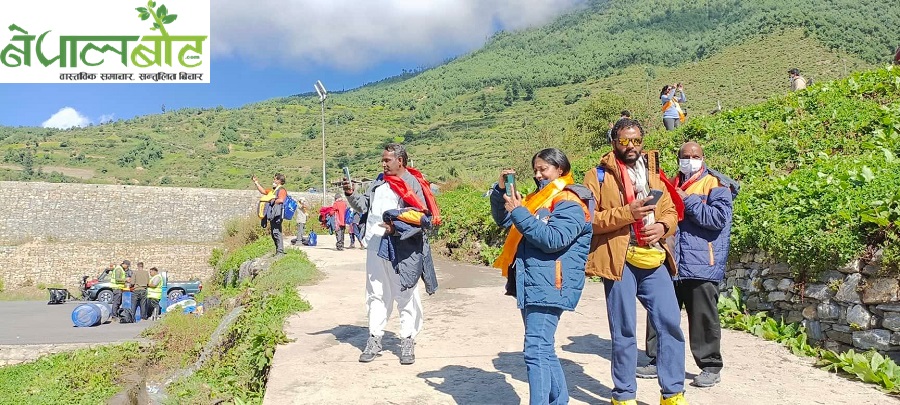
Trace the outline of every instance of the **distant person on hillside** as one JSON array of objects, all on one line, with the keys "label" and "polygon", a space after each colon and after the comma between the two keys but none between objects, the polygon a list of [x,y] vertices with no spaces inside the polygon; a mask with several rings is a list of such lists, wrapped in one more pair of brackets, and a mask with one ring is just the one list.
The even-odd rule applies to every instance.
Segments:
[{"label": "distant person on hillside", "polygon": [[790,87],[791,91],[796,91],[804,89],[807,87],[807,82],[805,78],[800,75],[800,71],[796,68],[793,68],[788,71],[790,80]]},{"label": "distant person on hillside", "polygon": [[[686,310],[688,318],[690,346],[695,362],[701,370],[700,374],[694,377],[692,385],[699,387],[711,387],[719,382],[723,362],[720,348],[721,330],[717,307],[719,292],[719,285],[724,278],[730,243],[729,239],[732,222],[733,202],[739,187],[732,179],[707,167],[702,146],[693,142],[686,142],[679,151],[679,172],[672,181],[685,206],[684,219],[679,223],[675,238],[675,255],[679,271],[673,283],[679,307]],[[651,323],[647,322],[646,354],[651,358],[650,365],[637,368],[637,376],[643,378],[657,378],[657,334]]]},{"label": "distant person on hillside", "polygon": [[264,220],[268,222],[270,229],[270,233],[276,249],[276,258],[284,255],[283,241],[282,237],[282,222],[283,204],[288,194],[287,190],[283,187],[286,181],[284,174],[276,173],[273,178],[272,189],[264,189],[259,183],[258,178],[254,175],[251,179],[257,188],[258,192],[267,198],[268,202],[265,208],[265,216]]},{"label": "distant person on hillside", "polygon": [[[610,122],[612,123],[609,123],[609,128],[607,134],[607,143],[611,143],[612,139],[612,128],[614,127],[614,123]],[[631,112],[628,110],[624,110],[620,112],[620,117],[616,122],[624,118],[631,118]]]},{"label": "distant person on hillside", "polygon": [[673,85],[666,85],[661,89],[660,98],[662,106],[663,118],[663,122],[666,130],[670,131],[680,126],[685,120],[685,113],[680,104],[686,102],[686,98],[683,85],[680,83]]},{"label": "distant person on hillside", "polygon": [[346,216],[348,208],[347,203],[341,194],[334,194],[334,202],[332,206],[334,209],[334,228],[336,236],[336,248],[339,252],[344,250],[344,240],[346,229]]},{"label": "distant person on hillside", "polygon": [[662,178],[656,161],[643,151],[644,130],[638,121],[623,118],[613,128],[612,151],[600,159],[600,165],[585,172],[584,182],[598,200],[593,217],[593,237],[586,267],[586,275],[602,277],[612,350],[612,405],[636,405],[637,387],[636,300],[646,309],[651,323],[658,330],[659,382],[662,396],[660,405],[685,405],[684,390],[685,368],[685,341],[680,325],[681,317],[671,279],[677,272],[675,257],[665,239],[675,234],[678,223],[678,209]]},{"label": "distant person on hillside", "polygon": [[[402,281],[392,262],[378,255],[383,239],[395,234],[394,222],[384,222],[384,213],[403,208],[414,208],[433,214],[438,214],[433,194],[420,172],[407,166],[409,159],[405,146],[394,143],[385,146],[381,160],[383,171],[368,187],[363,194],[354,191],[353,183],[345,178],[343,182],[344,193],[353,209],[365,216],[366,222],[363,243],[367,248],[366,273],[366,287],[369,336],[365,348],[359,358],[359,362],[371,362],[381,353],[384,330],[395,301],[400,314],[400,364],[406,365],[415,363],[415,338],[422,329],[424,318],[418,282],[410,288],[404,288]],[[433,260],[427,238],[422,236],[417,265],[430,268],[433,275]],[[429,288],[430,283],[426,279],[426,292],[433,293]]]},{"label": "distant person on hillside", "polygon": [[[553,404],[567,404],[569,399],[565,374],[556,353],[555,336],[560,319],[564,311],[574,311],[580,299],[585,282],[584,270],[592,234],[591,219],[594,198],[590,190],[574,183],[569,160],[563,152],[554,148],[540,150],[532,159],[534,180],[538,185],[537,190],[524,198],[519,193],[507,194],[506,175],[516,175],[513,170],[503,169],[490,197],[492,217],[499,227],[510,230],[500,255],[492,265],[500,269],[507,278],[506,294],[515,297],[524,323],[524,355],[532,405]],[[525,179],[516,179],[516,183]]]}]

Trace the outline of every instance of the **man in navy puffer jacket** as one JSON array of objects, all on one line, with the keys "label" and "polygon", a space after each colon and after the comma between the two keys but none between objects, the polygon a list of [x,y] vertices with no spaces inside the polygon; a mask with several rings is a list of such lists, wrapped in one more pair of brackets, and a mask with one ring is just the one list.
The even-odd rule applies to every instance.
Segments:
[{"label": "man in navy puffer jacket", "polygon": [[[686,142],[679,151],[679,173],[673,181],[685,204],[684,218],[677,227],[675,256],[678,262],[679,274],[674,279],[674,286],[680,307],[685,308],[689,322],[690,348],[697,366],[703,371],[695,377],[692,384],[699,387],[712,387],[720,381],[720,374],[723,364],[720,348],[721,331],[717,308],[719,284],[723,279],[730,245],[729,241],[732,222],[733,201],[739,190],[738,184],[728,177],[705,166],[702,146],[693,142]],[[651,360],[651,365],[638,368],[637,375],[643,378],[656,378],[656,332],[648,322],[647,335],[647,353]]]}]

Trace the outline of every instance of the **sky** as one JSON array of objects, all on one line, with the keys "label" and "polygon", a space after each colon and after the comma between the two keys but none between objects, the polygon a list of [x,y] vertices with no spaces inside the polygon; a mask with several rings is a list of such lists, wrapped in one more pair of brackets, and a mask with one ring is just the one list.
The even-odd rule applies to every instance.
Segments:
[{"label": "sky", "polygon": [[[444,60],[478,49],[497,30],[512,31],[540,25],[585,4],[586,0],[258,0],[250,2],[238,0],[212,0],[211,20],[211,84],[0,84],[0,126],[39,126],[59,128],[82,126],[161,112],[163,104],[167,110],[190,107],[207,108],[221,106],[232,108],[269,99],[314,91],[313,84],[320,79],[329,91],[350,89],[413,69],[438,65]],[[4,47],[8,37],[4,34],[0,39],[0,47]]]}]

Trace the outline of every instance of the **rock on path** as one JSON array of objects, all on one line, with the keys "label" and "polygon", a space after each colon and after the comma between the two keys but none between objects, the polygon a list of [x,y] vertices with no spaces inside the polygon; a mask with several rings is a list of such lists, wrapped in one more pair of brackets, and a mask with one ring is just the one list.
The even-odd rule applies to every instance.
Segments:
[{"label": "rock on path", "polygon": [[[444,261],[437,262],[440,288],[432,297],[422,291],[425,314],[424,329],[417,339],[415,365],[399,365],[399,340],[394,333],[400,326],[394,310],[385,335],[383,355],[368,365],[356,361],[366,341],[364,250],[335,251],[333,237],[321,236],[317,247],[302,247],[326,276],[319,284],[300,288],[301,295],[312,304],[313,310],[290,317],[284,331],[296,341],[277,347],[263,404],[518,404],[528,401],[528,387],[522,355],[523,325],[513,299],[503,295],[504,279],[493,269]],[[742,332],[724,330],[722,342],[725,365],[721,384],[704,390],[687,385],[698,371],[687,349],[686,398],[693,404],[885,404],[900,403],[897,399],[883,394],[872,386],[811,367],[811,360],[795,356],[783,347]],[[610,351],[602,284],[589,282],[576,312],[564,313],[556,337],[557,350],[566,372],[572,404],[609,404],[611,386]],[[644,404],[659,404],[659,390],[656,380],[638,380],[638,401]],[[638,336],[644,336],[644,315],[639,310]]]}]

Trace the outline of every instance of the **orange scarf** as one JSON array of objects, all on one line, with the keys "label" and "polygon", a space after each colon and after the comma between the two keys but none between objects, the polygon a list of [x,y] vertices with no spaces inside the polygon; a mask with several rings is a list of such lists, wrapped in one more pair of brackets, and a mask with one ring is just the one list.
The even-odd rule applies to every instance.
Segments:
[{"label": "orange scarf", "polygon": [[[571,172],[551,182],[542,189],[528,195],[522,202],[523,206],[533,214],[542,208],[549,208],[552,204],[555,197],[569,185],[574,184],[574,179]],[[493,267],[500,269],[504,277],[508,277],[508,271],[515,259],[519,244],[523,236],[514,225],[510,227],[509,233],[499,256],[493,263]]]}]

